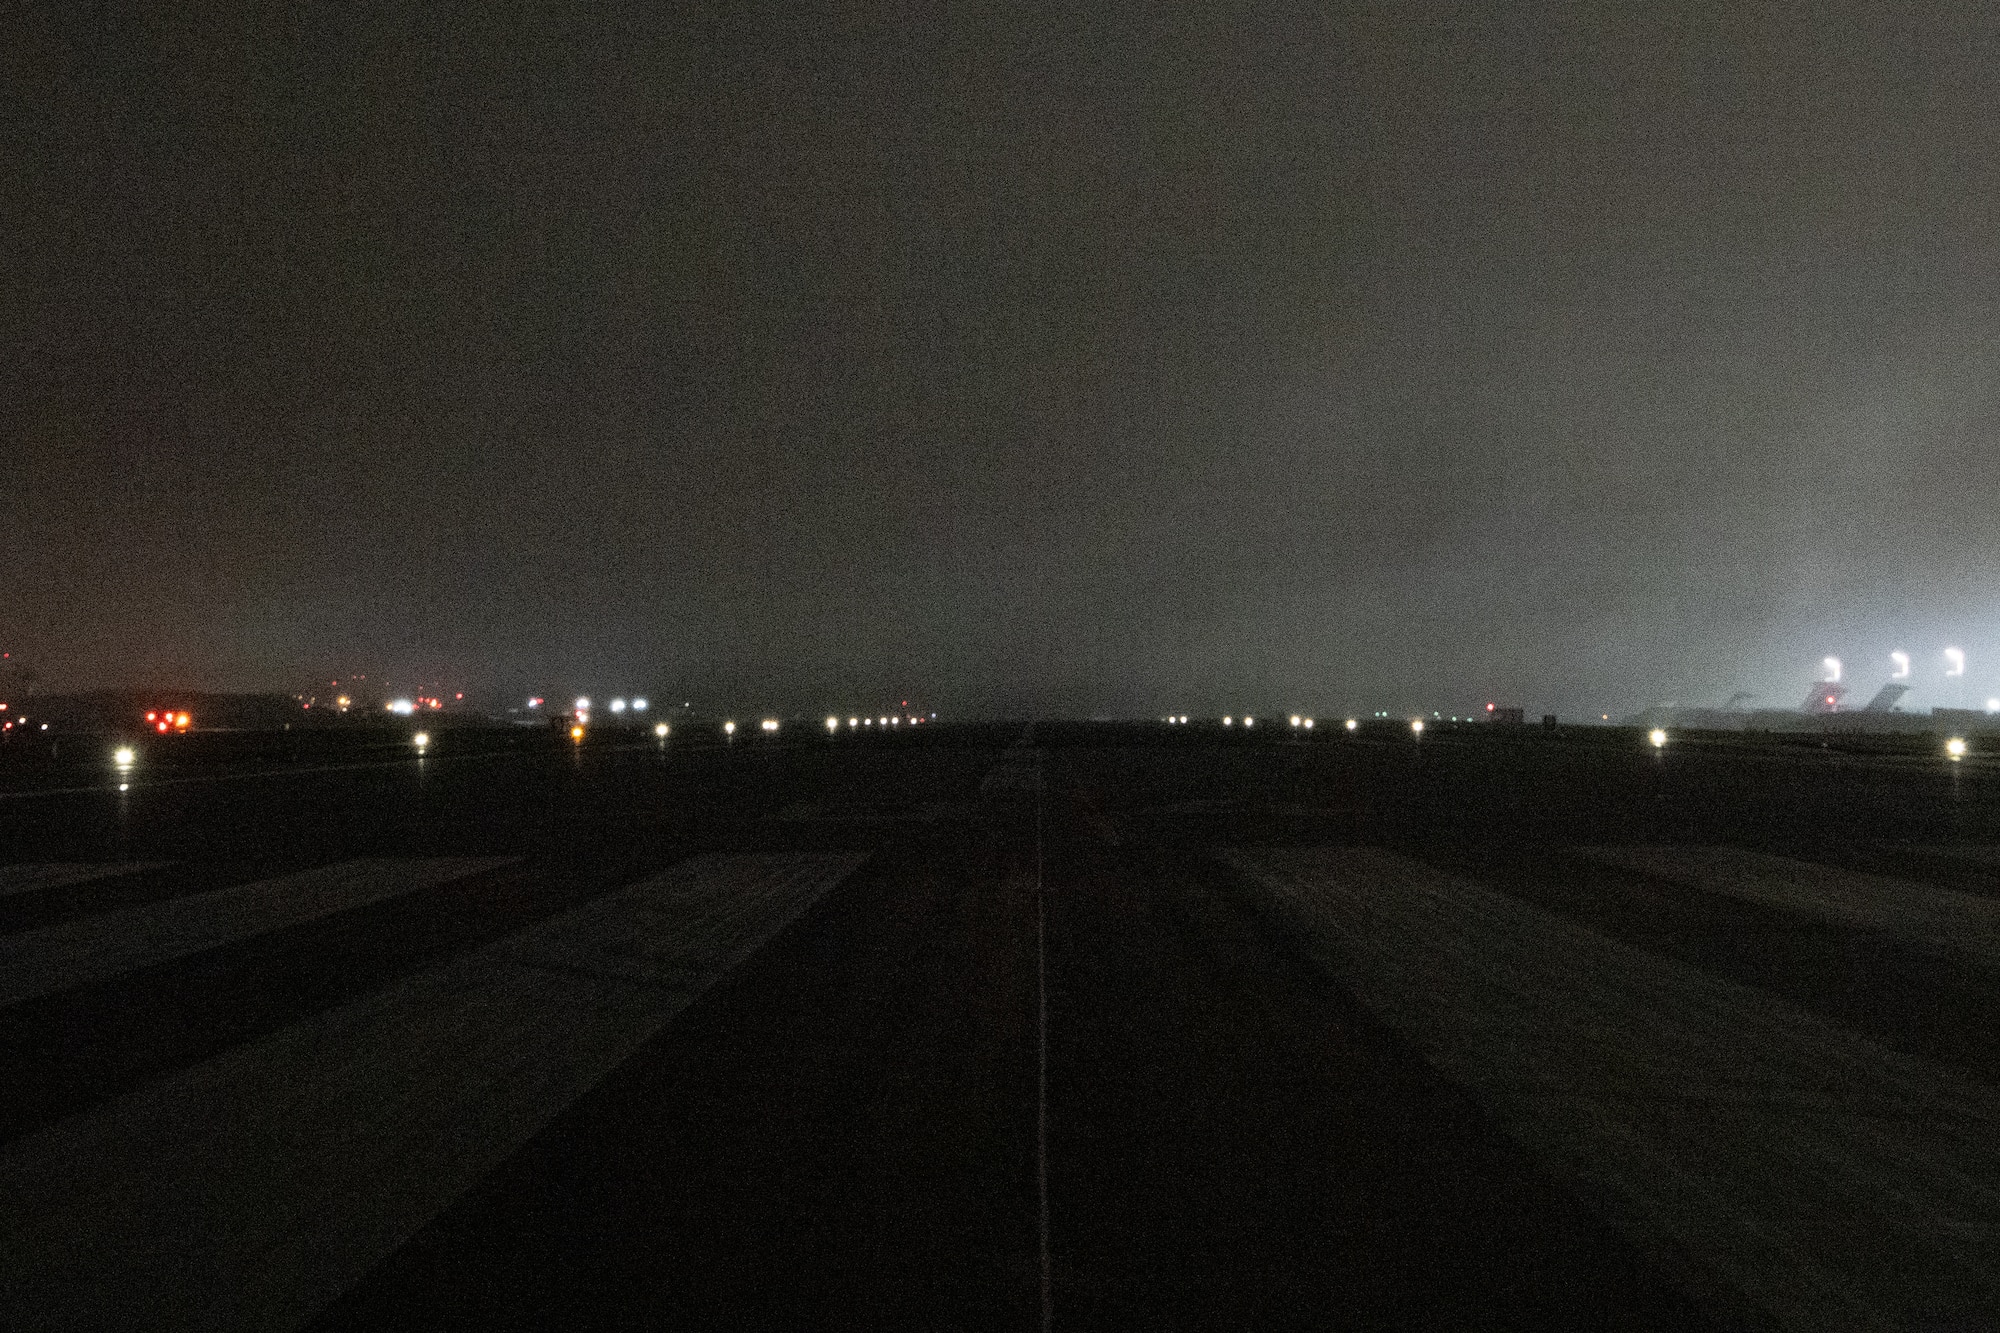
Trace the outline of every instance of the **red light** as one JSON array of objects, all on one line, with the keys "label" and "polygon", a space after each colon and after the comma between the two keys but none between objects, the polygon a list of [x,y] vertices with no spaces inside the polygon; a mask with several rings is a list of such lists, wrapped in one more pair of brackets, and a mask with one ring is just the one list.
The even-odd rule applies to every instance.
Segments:
[{"label": "red light", "polygon": [[1495,703],[1489,702],[1486,706],[1486,711],[1490,712],[1495,711]]},{"label": "red light", "polygon": [[455,695],[455,700],[462,700],[464,696],[462,692],[457,692]]}]

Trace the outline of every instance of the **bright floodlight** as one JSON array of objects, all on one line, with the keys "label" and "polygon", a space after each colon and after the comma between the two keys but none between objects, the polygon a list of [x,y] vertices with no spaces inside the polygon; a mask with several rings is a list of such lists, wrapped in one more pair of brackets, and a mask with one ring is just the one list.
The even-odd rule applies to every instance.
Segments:
[{"label": "bright floodlight", "polygon": [[1246,715],[1243,720],[1243,725],[1247,728],[1252,728],[1255,724],[1255,717]]},{"label": "bright floodlight", "polygon": [[1230,727],[1234,725],[1232,716],[1225,715],[1222,720],[1222,724],[1226,727]]},{"label": "bright floodlight", "polygon": [[847,724],[850,729],[859,725],[859,719],[855,717],[849,717]]},{"label": "bright floodlight", "polygon": [[1968,744],[1963,738],[1953,737],[1948,740],[1945,747],[1947,755],[1954,761],[1961,760],[1968,752]]},{"label": "bright floodlight", "polygon": [[2000,698],[1989,698],[1986,702],[1986,711],[1989,713],[2000,713]]},{"label": "bright floodlight", "polygon": [[1829,656],[1823,659],[1823,665],[1827,673],[1825,679],[1827,683],[1836,683],[1841,680],[1842,672],[1842,663],[1837,657]]},{"label": "bright floodlight", "polygon": [[1944,650],[1944,655],[1947,661],[1947,669],[1945,673],[1947,677],[1956,677],[1965,675],[1966,656],[1963,650],[1953,647],[1949,647]]},{"label": "bright floodlight", "polygon": [[636,711],[645,711],[648,707],[648,699],[641,697],[633,699],[630,706]]},{"label": "bright floodlight", "polygon": [[766,733],[776,733],[779,729],[779,722],[775,719],[763,719],[760,724],[762,730]]},{"label": "bright floodlight", "polygon": [[135,763],[136,757],[135,749],[128,747],[120,747],[115,751],[113,756],[115,765],[120,768],[129,768]]},{"label": "bright floodlight", "polygon": [[1302,725],[1304,729],[1311,730],[1314,725],[1314,721],[1310,716],[1303,719]]},{"label": "bright floodlight", "polygon": [[412,744],[420,751],[426,748],[430,742],[430,738],[427,732],[416,732],[412,737]]},{"label": "bright floodlight", "polygon": [[825,720],[826,729],[831,733],[837,732],[839,725],[839,719],[834,716],[828,716]]},{"label": "bright floodlight", "polygon": [[585,737],[586,729],[582,724],[572,725],[569,733],[572,740],[577,743],[581,743]]},{"label": "bright floodlight", "polygon": [[723,728],[725,735],[733,735],[736,728],[736,723],[732,720],[724,722]]},{"label": "bright floodlight", "polygon": [[615,698],[610,705],[610,709],[614,714],[624,712],[627,706],[627,701],[622,698]]},{"label": "bright floodlight", "polygon": [[663,722],[655,725],[654,730],[654,734],[661,739],[665,739],[669,734],[670,727],[667,723]]},{"label": "bright floodlight", "polygon": [[1911,673],[1911,659],[1909,653],[1898,650],[1890,654],[1895,669],[1892,675],[1892,679],[1904,679],[1909,677]]},{"label": "bright floodlight", "polygon": [[1298,715],[1289,715],[1289,726],[1296,728],[1301,725],[1301,717]]},{"label": "bright floodlight", "polygon": [[591,700],[587,697],[578,697],[575,702],[574,708],[578,711],[587,711],[591,706]]},{"label": "bright floodlight", "polygon": [[1358,720],[1351,718],[1345,720],[1345,729],[1351,732],[1358,730]]},{"label": "bright floodlight", "polygon": [[415,710],[415,705],[413,701],[408,699],[399,699],[389,702],[386,706],[387,710],[397,715],[407,716],[413,714]]},{"label": "bright floodlight", "polygon": [[1654,728],[1648,734],[1648,741],[1654,748],[1659,749],[1666,745],[1668,738],[1668,734],[1664,729]]},{"label": "bright floodlight", "polygon": [[1421,735],[1425,728],[1424,720],[1420,718],[1416,718],[1411,721],[1411,729],[1414,734]]}]

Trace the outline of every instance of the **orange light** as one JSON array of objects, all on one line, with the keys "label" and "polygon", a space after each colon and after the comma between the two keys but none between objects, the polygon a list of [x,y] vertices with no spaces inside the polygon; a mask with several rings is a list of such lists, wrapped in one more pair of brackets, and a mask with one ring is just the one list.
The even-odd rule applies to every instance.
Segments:
[{"label": "orange light", "polygon": [[191,720],[189,715],[185,713],[181,713],[176,716],[175,723],[178,728],[184,729],[189,726]]},{"label": "orange light", "polygon": [[574,725],[570,731],[570,735],[573,741],[580,743],[585,734],[585,728],[581,725]]}]

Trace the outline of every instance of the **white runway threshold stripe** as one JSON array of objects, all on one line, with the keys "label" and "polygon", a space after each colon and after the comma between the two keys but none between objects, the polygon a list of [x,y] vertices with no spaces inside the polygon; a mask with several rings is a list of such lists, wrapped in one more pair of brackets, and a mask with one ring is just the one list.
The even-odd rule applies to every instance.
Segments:
[{"label": "white runway threshold stripe", "polygon": [[851,873],[866,855],[701,856],[346,1006],[242,1047],[0,1150],[0,1327],[53,1330],[114,1328],[254,1330],[298,1328],[643,1045],[698,996]]},{"label": "white runway threshold stripe", "polygon": [[0,1006],[78,986],[454,880],[509,863],[509,858],[362,859],[78,919],[0,938]]},{"label": "white runway threshold stripe", "polygon": [[1719,1306],[1756,1307],[1783,1328],[1802,1330],[1990,1329],[2000,1325],[2000,1092],[1959,1074],[1891,1051],[1765,994],[1620,943],[1508,896],[1380,849],[1334,848],[1219,852],[1221,857],[1260,885],[1330,971],[1436,1067],[1480,1098],[1512,1135]]},{"label": "white runway threshold stripe", "polygon": [[0,866],[0,897],[91,882],[133,874],[158,867],[161,863],[38,863]]},{"label": "white runway threshold stripe", "polygon": [[1578,850],[1586,859],[1685,887],[1717,893],[1841,925],[1896,935],[1928,946],[1959,951],[2000,967],[2000,899],[1725,846],[1594,846]]}]

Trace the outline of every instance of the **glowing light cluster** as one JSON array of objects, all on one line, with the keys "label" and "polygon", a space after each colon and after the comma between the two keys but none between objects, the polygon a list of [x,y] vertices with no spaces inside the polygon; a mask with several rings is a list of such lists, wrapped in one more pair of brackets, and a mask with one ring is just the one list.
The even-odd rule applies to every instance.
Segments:
[{"label": "glowing light cluster", "polygon": [[1668,741],[1668,734],[1663,728],[1654,728],[1648,734],[1648,741],[1651,746],[1656,749],[1664,748]]}]

